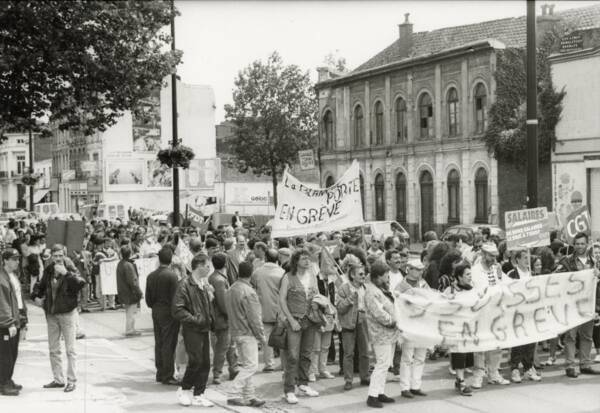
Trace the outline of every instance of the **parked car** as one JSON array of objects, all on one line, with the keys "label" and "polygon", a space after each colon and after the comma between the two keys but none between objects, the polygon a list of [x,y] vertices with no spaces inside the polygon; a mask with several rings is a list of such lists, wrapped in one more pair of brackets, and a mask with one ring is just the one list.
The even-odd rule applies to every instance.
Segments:
[{"label": "parked car", "polygon": [[505,240],[505,233],[503,229],[496,225],[476,224],[459,224],[448,228],[443,234],[441,238],[442,240],[446,240],[447,237],[452,234],[465,235],[467,238],[467,244],[472,245],[474,234],[480,230],[485,227],[489,228],[491,236],[496,236],[500,241]]},{"label": "parked car", "polygon": [[389,236],[393,236],[395,232],[399,235],[401,241],[407,245],[410,243],[410,236],[404,227],[396,221],[366,221],[362,227],[365,241],[370,244],[372,239],[383,241]]}]

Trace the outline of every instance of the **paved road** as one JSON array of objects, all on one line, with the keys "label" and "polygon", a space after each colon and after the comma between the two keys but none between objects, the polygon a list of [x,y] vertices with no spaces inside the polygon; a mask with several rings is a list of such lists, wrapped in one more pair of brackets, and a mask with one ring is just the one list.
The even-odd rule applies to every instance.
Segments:
[{"label": "paved road", "polygon": [[[124,311],[95,312],[81,315],[81,322],[87,335],[86,339],[77,341],[79,360],[79,377],[78,388],[74,393],[66,394],[59,390],[43,390],[41,386],[51,380],[45,321],[40,308],[30,307],[30,327],[27,340],[21,344],[15,380],[25,386],[21,396],[14,398],[0,397],[0,412],[38,413],[61,412],[59,413],[177,412],[192,409],[178,406],[175,399],[175,388],[154,383],[153,344],[150,315],[144,312],[138,320],[138,326],[144,333],[141,338],[123,339]],[[559,367],[544,370],[542,383],[514,384],[502,387],[488,386],[471,397],[460,397],[453,392],[453,378],[448,373],[448,359],[427,363],[422,389],[428,393],[428,397],[410,400],[399,398],[400,390],[397,383],[388,383],[386,392],[397,399],[396,404],[387,406],[384,411],[436,412],[484,412],[488,413],[551,412],[563,413],[580,412],[600,412],[600,376],[581,376],[577,379],[567,379]],[[258,394],[269,401],[263,411],[270,413],[330,412],[341,411],[351,412],[374,411],[365,407],[366,387],[357,386],[349,392],[343,392],[343,378],[317,381],[313,386],[322,393],[319,398],[301,398],[297,406],[289,406],[282,401],[281,371],[267,374],[261,373],[255,376]],[[209,411],[233,411],[225,403],[230,381],[218,386],[210,386],[206,395],[219,405]],[[236,408],[235,411],[251,412],[257,409]],[[331,372],[337,373],[338,366],[329,366]]]}]

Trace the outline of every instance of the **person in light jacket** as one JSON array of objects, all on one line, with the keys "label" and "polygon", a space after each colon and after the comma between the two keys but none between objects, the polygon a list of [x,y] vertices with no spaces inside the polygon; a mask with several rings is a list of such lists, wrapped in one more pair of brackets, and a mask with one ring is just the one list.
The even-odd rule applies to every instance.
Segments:
[{"label": "person in light jacket", "polygon": [[393,403],[394,399],[389,397],[384,394],[386,378],[388,369],[392,364],[394,347],[399,338],[400,331],[397,327],[394,304],[394,298],[389,289],[389,266],[381,261],[377,261],[372,264],[370,277],[371,283],[367,285],[365,295],[366,316],[369,334],[376,359],[376,364],[371,376],[367,401],[367,406],[379,408],[383,407],[383,403]]},{"label": "person in light jacket", "polygon": [[125,335],[128,337],[138,336],[142,334],[135,330],[135,319],[138,312],[138,305],[143,296],[139,286],[138,275],[136,267],[130,260],[133,251],[129,245],[123,245],[120,250],[122,258],[118,264],[116,269],[117,283],[117,290],[120,303],[125,306],[125,316],[126,320]]}]

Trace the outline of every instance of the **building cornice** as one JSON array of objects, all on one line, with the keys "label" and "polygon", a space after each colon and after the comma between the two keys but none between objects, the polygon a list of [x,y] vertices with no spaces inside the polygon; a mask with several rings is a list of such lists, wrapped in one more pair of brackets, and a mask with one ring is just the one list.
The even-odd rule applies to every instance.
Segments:
[{"label": "building cornice", "polygon": [[314,88],[318,91],[324,89],[343,85],[374,76],[383,74],[398,70],[426,64],[434,63],[438,61],[470,54],[475,52],[493,49],[506,49],[504,43],[494,39],[485,39],[445,50],[441,52],[432,54],[412,57],[384,65],[358,72],[354,72],[342,77],[327,80],[317,83]]},{"label": "building cornice", "polygon": [[565,53],[559,53],[550,55],[548,58],[551,64],[560,63],[577,60],[600,55],[600,47],[595,47],[579,50],[577,50]]}]

